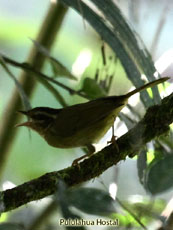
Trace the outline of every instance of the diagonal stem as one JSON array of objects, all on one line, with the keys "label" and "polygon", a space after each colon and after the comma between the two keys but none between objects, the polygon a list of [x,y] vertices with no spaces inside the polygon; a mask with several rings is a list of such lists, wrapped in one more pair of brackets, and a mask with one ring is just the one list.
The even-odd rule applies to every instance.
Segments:
[{"label": "diagonal stem", "polygon": [[[17,92],[15,89],[10,100],[1,119],[0,136],[0,160],[1,158],[0,165],[0,170],[1,176],[8,156],[9,151],[14,139],[17,129],[14,128],[14,125],[18,122],[20,117],[16,112],[21,106],[21,102]],[[52,2],[46,16],[36,40],[45,47],[49,50],[53,44],[55,38],[61,27],[62,22],[64,17],[67,10],[62,4],[57,4]],[[39,53],[35,47],[33,46],[29,55],[27,62],[32,66],[38,70],[38,71],[42,69],[43,65],[44,65],[45,57]],[[28,97],[31,96],[36,84],[35,79],[31,78],[27,72],[22,72],[20,77],[20,81],[22,86]]]}]

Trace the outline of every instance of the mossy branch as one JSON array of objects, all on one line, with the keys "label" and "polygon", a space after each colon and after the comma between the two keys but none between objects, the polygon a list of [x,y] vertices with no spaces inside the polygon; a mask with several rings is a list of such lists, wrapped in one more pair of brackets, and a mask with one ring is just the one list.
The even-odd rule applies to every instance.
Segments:
[{"label": "mossy branch", "polygon": [[137,155],[140,149],[148,142],[152,140],[169,131],[169,126],[173,121],[173,92],[171,95],[163,99],[161,104],[150,107],[147,111],[144,117],[137,125],[124,135],[117,140],[117,143],[119,147],[119,152],[117,152],[116,147],[112,144],[98,152],[91,157],[87,159],[80,163],[80,167],[69,167],[65,169],[58,171],[48,173],[38,178],[25,183],[16,187],[12,189],[9,189],[0,193],[1,209],[2,212],[6,212],[10,210],[14,209],[31,201],[37,200],[53,194],[57,191],[57,183],[59,179],[63,179],[68,186],[71,187],[96,177],[103,173],[105,170],[123,160],[128,156]]}]

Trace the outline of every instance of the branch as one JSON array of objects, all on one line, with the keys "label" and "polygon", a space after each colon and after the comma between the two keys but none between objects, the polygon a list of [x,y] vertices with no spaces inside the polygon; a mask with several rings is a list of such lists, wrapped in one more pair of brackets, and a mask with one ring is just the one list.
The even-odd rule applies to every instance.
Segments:
[{"label": "branch", "polygon": [[[4,60],[7,63],[15,67],[20,68],[27,72],[33,74],[31,75],[37,77],[38,80],[46,80],[46,82],[47,84],[47,80],[48,81],[53,83],[72,94],[78,95],[84,98],[88,99],[88,97],[83,94],[82,93],[71,88],[62,83],[51,77],[50,77],[39,71],[28,63],[21,63],[14,60],[5,56],[5,55],[0,54],[0,55]],[[41,82],[44,83],[46,83],[45,82]]]},{"label": "branch", "polygon": [[12,189],[9,189],[0,193],[1,206],[1,211],[4,212],[14,209],[31,201],[41,199],[47,196],[54,194],[57,189],[57,183],[59,178],[63,179],[66,184],[70,187],[81,183],[89,180],[93,178],[97,177],[105,171],[105,170],[123,160],[128,156],[132,156],[137,155],[139,151],[146,143],[159,136],[168,132],[169,130],[169,126],[173,121],[173,92],[171,95],[163,99],[161,105],[156,105],[149,108],[146,113],[144,117],[137,125],[124,135],[117,140],[117,143],[119,147],[119,152],[117,152],[115,145],[112,144],[98,152],[91,157],[87,159],[80,163],[80,167],[69,167],[65,169],[58,171],[48,173],[38,178],[25,183],[16,187]]},{"label": "branch", "polygon": [[173,228],[173,212],[171,212],[171,213],[167,219],[163,224],[162,226],[157,229],[159,230],[172,230]]},{"label": "branch", "polygon": [[173,229],[173,213],[172,211],[166,222],[165,226],[165,230],[169,230]]}]

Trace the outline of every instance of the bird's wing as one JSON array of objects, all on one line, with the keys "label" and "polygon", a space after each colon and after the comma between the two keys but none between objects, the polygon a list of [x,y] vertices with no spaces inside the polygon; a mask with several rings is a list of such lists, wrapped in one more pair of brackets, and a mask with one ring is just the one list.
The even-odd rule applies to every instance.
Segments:
[{"label": "bird's wing", "polygon": [[56,116],[58,116],[54,124],[52,124],[52,127],[58,128],[58,132],[64,137],[73,135],[75,133],[79,130],[83,130],[104,119],[105,118],[118,107],[122,106],[123,104],[114,103],[115,98],[117,97],[105,97],[107,98],[102,98],[98,99],[85,103],[79,104],[62,109],[58,115]]}]

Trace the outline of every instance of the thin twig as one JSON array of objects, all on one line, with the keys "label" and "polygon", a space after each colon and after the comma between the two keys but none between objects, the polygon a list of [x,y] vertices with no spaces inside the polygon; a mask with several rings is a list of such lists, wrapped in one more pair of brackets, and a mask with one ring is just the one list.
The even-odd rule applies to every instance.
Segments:
[{"label": "thin twig", "polygon": [[119,205],[131,215],[136,221],[139,225],[141,225],[142,228],[146,230],[147,230],[146,226],[142,223],[136,214],[132,212],[128,207],[127,209],[127,206],[122,203],[117,197],[116,199],[117,203],[119,203]]},{"label": "thin twig", "polygon": [[84,16],[83,15],[83,10],[81,5],[81,1],[80,3],[81,0],[78,0],[78,5],[80,13],[81,14],[83,23],[84,29],[86,29],[86,25]]},{"label": "thin twig", "polygon": [[12,65],[16,67],[22,68],[24,70],[33,74],[37,77],[38,81],[40,78],[40,77],[57,85],[66,90],[71,94],[75,94],[85,98],[88,99],[88,97],[81,93],[81,92],[73,90],[73,89],[56,80],[55,79],[48,76],[40,72],[33,67],[27,63],[20,63],[9,58],[1,54],[1,55],[6,62],[7,63]]},{"label": "thin twig", "polygon": [[[140,223],[138,224],[140,225],[146,230],[147,228],[145,226],[140,220],[130,209],[125,206],[127,205],[125,205],[120,201],[118,197],[116,197],[117,204],[118,202],[119,204],[119,205],[131,215],[136,221],[136,222]],[[100,182],[104,187],[107,192],[108,192],[107,186],[105,184],[101,179]]]}]

